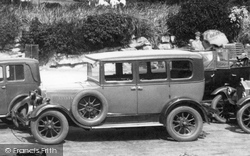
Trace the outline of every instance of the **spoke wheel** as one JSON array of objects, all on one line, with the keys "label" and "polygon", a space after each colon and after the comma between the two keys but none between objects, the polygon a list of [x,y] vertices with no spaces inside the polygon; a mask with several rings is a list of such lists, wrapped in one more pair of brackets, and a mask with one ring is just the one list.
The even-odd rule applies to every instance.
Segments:
[{"label": "spoke wheel", "polygon": [[225,113],[224,109],[225,105],[225,102],[222,95],[217,95],[212,101],[211,107],[214,109],[218,110],[219,114],[214,114],[214,118],[219,122],[222,123],[226,123],[227,119],[225,117]]},{"label": "spoke wheel", "polygon": [[249,103],[245,105],[237,112],[237,120],[238,124],[242,129],[244,131],[247,133],[250,133],[250,103]]},{"label": "spoke wheel", "polygon": [[201,132],[203,125],[203,121],[200,114],[194,109],[190,107],[186,106],[180,106],[182,107],[178,107],[171,111],[167,118],[167,120],[166,127],[169,134],[172,138],[178,141],[192,141],[197,139]]},{"label": "spoke wheel", "polygon": [[81,116],[83,118],[87,120],[91,120],[97,118],[101,113],[103,109],[103,107],[102,103],[97,97],[93,96],[87,96],[83,97],[79,102],[78,105],[78,112]]},{"label": "spoke wheel", "polygon": [[57,144],[63,141],[67,135],[69,129],[68,122],[65,116],[61,113],[57,111],[47,111],[43,113],[42,113],[36,120],[31,122],[31,130],[33,135],[37,141],[43,144]]},{"label": "spoke wheel", "polygon": [[88,126],[94,126],[102,123],[102,122],[106,117],[108,110],[108,105],[106,100],[104,96],[98,92],[96,91],[84,91],[80,93],[79,93],[74,99],[72,103],[71,110],[72,113],[74,117],[77,121],[83,125]]}]

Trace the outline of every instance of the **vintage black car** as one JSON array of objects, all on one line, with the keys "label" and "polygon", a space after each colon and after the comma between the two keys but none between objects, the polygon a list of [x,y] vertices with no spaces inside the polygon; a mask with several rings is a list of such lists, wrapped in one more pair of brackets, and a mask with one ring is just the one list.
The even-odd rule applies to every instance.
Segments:
[{"label": "vintage black car", "polygon": [[230,86],[235,88],[240,82],[241,77],[242,78],[246,80],[249,80],[250,74],[250,66],[248,62],[248,58],[245,56],[241,55],[237,56],[238,55],[232,55],[232,51],[230,51],[224,48],[219,50],[214,51],[210,51],[198,52],[203,55],[203,59],[205,71],[205,91],[203,99],[206,100],[210,100],[214,98],[217,94],[221,92],[221,87],[226,85],[230,85]]},{"label": "vintage black car", "polygon": [[215,117],[219,122],[225,122],[231,119],[232,118],[236,118],[239,126],[247,133],[250,133],[250,81],[248,80],[243,80],[243,77],[236,89],[229,86],[225,86],[223,91],[216,95],[212,102],[212,107],[219,110],[219,114],[216,114]]}]

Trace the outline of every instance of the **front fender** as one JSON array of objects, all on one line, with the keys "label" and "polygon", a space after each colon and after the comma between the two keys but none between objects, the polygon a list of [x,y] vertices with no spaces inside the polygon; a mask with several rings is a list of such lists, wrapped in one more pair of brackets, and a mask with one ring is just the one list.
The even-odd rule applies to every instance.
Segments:
[{"label": "front fender", "polygon": [[57,104],[49,104],[45,103],[41,105],[40,105],[33,110],[35,111],[32,111],[29,117],[30,120],[36,120],[36,118],[42,114],[44,112],[48,110],[55,110],[60,112],[64,114],[66,118],[71,120],[72,121],[78,126],[86,129],[90,129],[90,127],[82,125],[83,124],[78,123],[67,109],[61,105]]},{"label": "front fender", "polygon": [[165,120],[167,116],[170,112],[170,111],[179,106],[190,106],[197,110],[201,115],[204,121],[209,123],[208,114],[205,112],[207,112],[203,106],[202,107],[201,103],[195,100],[188,98],[183,97],[181,98],[176,98],[172,100],[166,104],[165,105],[163,109],[161,114],[160,121],[161,123],[165,124]]},{"label": "front fender", "polygon": [[244,97],[239,100],[236,104],[238,107],[242,107],[243,106],[247,103],[250,102],[250,95],[245,97]]},{"label": "front fender", "polygon": [[223,86],[221,87],[220,87],[215,90],[210,94],[212,95],[216,95],[222,92],[223,93],[227,96],[228,96],[228,95],[227,91],[229,87],[232,91],[233,92],[237,91],[236,90],[235,88],[228,86]]},{"label": "front fender", "polygon": [[30,115],[30,117],[29,117],[31,120],[36,118],[37,117],[43,112],[50,109],[58,109],[64,112],[65,113],[69,114],[67,109],[60,105],[53,104],[49,104],[45,103],[43,104],[38,106],[34,109]]}]

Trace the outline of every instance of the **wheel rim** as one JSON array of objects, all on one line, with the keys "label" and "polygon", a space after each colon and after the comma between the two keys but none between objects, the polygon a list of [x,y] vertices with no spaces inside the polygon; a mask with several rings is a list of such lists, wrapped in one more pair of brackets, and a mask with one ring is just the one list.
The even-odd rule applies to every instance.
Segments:
[{"label": "wheel rim", "polygon": [[225,119],[224,110],[224,99],[221,97],[218,101],[217,105],[216,106],[217,111],[218,109],[219,114],[218,114],[220,118],[221,118]]},{"label": "wheel rim", "polygon": [[63,127],[61,123],[60,119],[57,118],[57,117],[50,115],[46,116],[45,116],[40,119],[38,123],[38,130],[41,136],[45,137],[46,138],[54,138],[60,135],[62,132]]},{"label": "wheel rim", "polygon": [[78,112],[82,118],[89,119],[93,119],[97,117],[101,114],[102,110],[102,105],[101,101],[97,98],[93,96],[86,96],[84,97],[79,101],[78,106]]},{"label": "wheel rim", "polygon": [[243,113],[242,116],[242,121],[244,125],[248,128],[250,128],[250,109],[248,106]]},{"label": "wheel rim", "polygon": [[190,135],[195,132],[197,128],[197,124],[196,119],[193,114],[192,114],[188,112],[182,112],[178,113],[178,114],[174,116],[172,124],[173,128],[174,131],[180,135]]}]

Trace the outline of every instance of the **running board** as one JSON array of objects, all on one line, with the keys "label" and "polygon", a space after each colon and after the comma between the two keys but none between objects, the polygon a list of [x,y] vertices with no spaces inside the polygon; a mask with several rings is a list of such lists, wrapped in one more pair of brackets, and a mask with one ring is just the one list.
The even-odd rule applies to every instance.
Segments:
[{"label": "running board", "polygon": [[126,128],[141,127],[153,127],[160,126],[164,126],[164,125],[158,122],[148,122],[144,123],[134,123],[118,124],[105,124],[97,126],[91,127],[93,129],[102,129],[117,128]]}]

